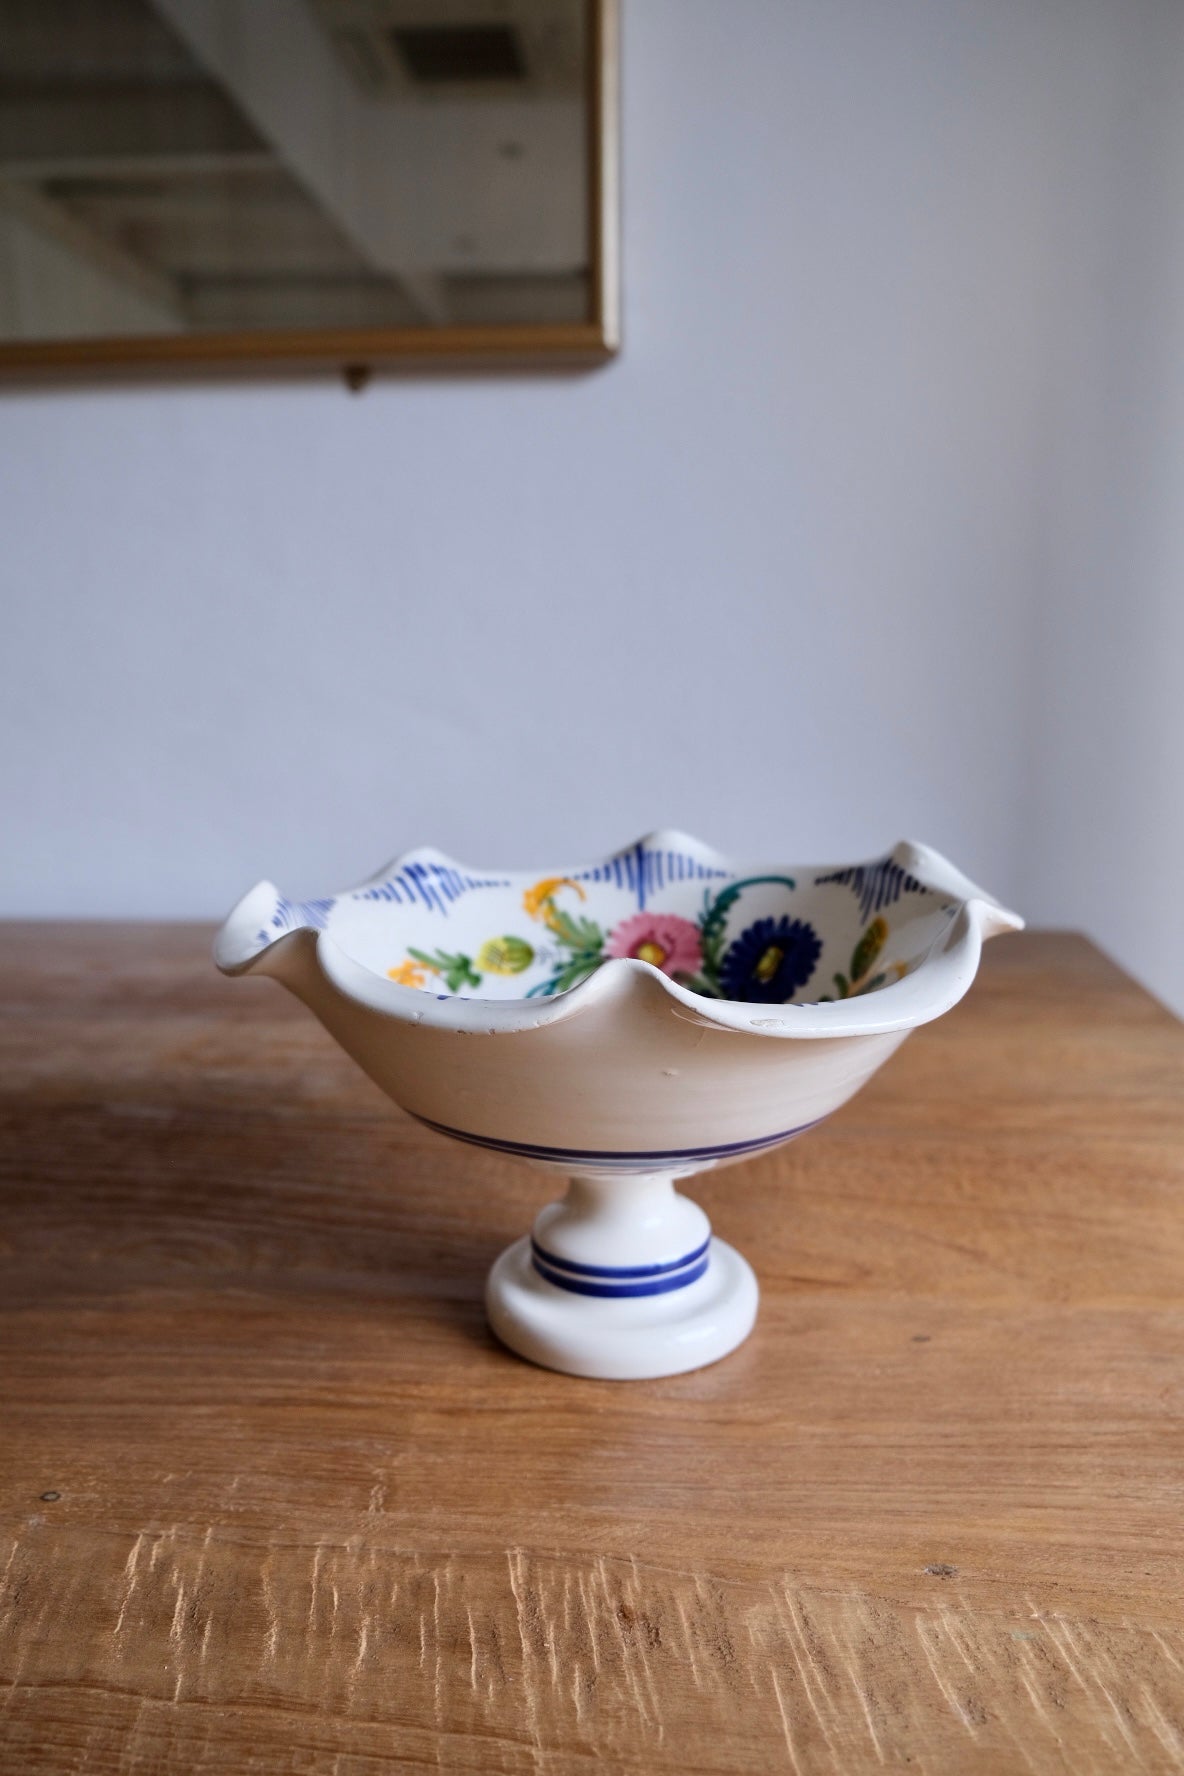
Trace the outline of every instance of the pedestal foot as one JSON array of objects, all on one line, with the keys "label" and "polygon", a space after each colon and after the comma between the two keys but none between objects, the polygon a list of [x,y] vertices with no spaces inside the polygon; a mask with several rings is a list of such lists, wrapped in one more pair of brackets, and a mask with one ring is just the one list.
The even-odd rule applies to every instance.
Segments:
[{"label": "pedestal foot", "polygon": [[536,1265],[529,1236],[507,1249],[492,1267],[486,1290],[487,1312],[493,1331],[508,1347],[534,1363],[574,1375],[621,1380],[654,1378],[686,1372],[720,1360],[744,1341],[755,1321],[759,1291],[751,1267],[734,1249],[716,1238],[709,1241],[702,1270],[692,1281],[662,1291],[639,1294],[592,1294],[550,1281]]}]

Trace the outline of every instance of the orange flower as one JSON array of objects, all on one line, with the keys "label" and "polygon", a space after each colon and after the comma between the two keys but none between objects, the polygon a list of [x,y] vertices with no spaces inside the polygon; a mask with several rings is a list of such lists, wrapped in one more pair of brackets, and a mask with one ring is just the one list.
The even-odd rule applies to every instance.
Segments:
[{"label": "orange flower", "polygon": [[388,969],[388,978],[401,985],[413,988],[422,988],[426,980],[426,971],[424,966],[408,958],[395,967]]},{"label": "orange flower", "polygon": [[527,890],[523,897],[523,906],[528,915],[533,918],[541,918],[549,925],[548,904],[556,892],[563,887],[571,887],[575,889],[581,900],[585,899],[585,891],[580,884],[569,878],[544,878]]}]

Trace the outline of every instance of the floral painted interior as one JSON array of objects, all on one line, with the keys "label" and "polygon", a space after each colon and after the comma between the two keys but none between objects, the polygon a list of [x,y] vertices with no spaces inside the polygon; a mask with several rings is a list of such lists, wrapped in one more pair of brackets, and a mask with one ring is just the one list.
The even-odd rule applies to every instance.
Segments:
[{"label": "floral painted interior", "polygon": [[434,853],[417,853],[352,893],[306,904],[280,901],[272,926],[325,928],[354,960],[406,987],[434,994],[503,999],[549,997],[573,989],[612,958],[639,958],[705,997],[764,1004],[815,1003],[873,992],[899,978],[921,961],[954,912],[946,898],[926,888],[890,857],[831,872],[773,867],[738,875],[708,854],[645,841],[601,864],[559,875],[476,876]]}]

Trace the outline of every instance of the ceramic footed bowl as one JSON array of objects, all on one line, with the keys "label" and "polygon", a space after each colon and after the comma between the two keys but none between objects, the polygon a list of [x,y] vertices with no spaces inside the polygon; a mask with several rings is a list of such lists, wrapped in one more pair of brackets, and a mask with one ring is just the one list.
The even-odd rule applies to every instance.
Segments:
[{"label": "ceramic footed bowl", "polygon": [[623,1379],[678,1373],[720,1359],[748,1335],[759,1296],[748,1262],[713,1234],[705,1213],[674,1186],[694,1173],[741,1160],[794,1139],[845,1103],[915,1028],[949,1010],[971,986],[985,938],[1023,925],[934,851],[908,842],[869,862],[825,867],[735,863],[687,835],[664,830],[594,864],[522,873],[470,869],[429,848],[407,853],[356,889],[297,903],[262,881],[236,905],[217,938],[214,959],[226,974],[269,974],[296,993],[373,1080],[403,1109],[442,1135],[492,1149],[569,1178],[568,1189],[492,1267],[485,1300],[494,1332],[521,1356],[569,1373]]}]

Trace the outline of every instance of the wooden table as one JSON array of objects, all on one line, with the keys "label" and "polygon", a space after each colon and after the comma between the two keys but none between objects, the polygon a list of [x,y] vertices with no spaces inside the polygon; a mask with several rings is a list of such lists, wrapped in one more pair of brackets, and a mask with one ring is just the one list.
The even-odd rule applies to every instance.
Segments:
[{"label": "wooden table", "polygon": [[1184,1768],[1184,1030],[1080,938],[1030,935],[991,944],[980,981],[955,1013],[917,1034],[852,1105],[798,1145],[694,1183],[718,1230],[755,1259],[764,1295],[757,1333],[718,1367],[656,1384],[583,1382],[529,1368],[491,1341],[479,1305],[485,1268],[547,1196],[545,1177],[437,1139],[392,1110],[304,1011],[269,983],[225,983],[210,966],[204,927],[8,926],[0,939],[4,1212],[0,1232],[0,1770],[7,1772],[533,1772],[1073,1772]]}]

